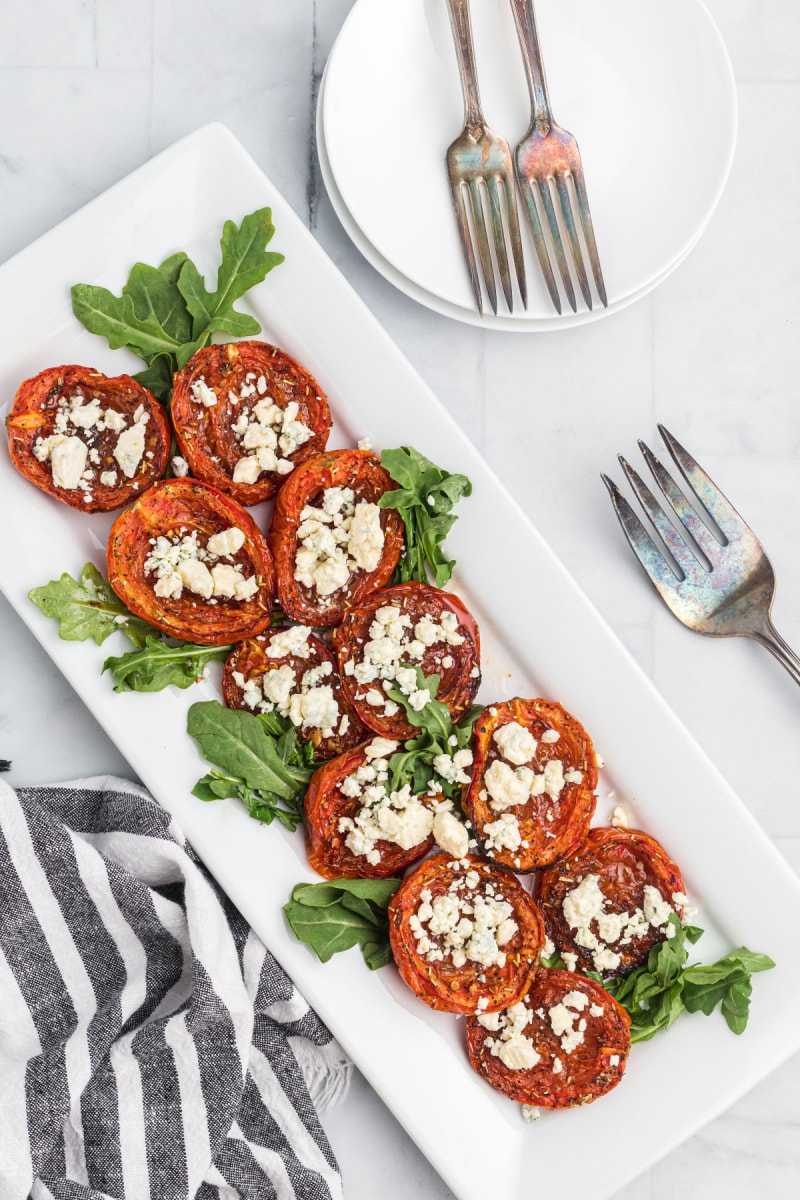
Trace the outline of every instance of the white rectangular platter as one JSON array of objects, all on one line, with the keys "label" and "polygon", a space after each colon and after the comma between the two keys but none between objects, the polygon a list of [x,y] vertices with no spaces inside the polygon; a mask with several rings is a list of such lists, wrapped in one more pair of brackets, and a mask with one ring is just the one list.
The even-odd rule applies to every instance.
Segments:
[{"label": "white rectangular platter", "polygon": [[[800,884],[713,765],[676,719],[491,471],[271,184],[227,130],[217,125],[202,129],[166,151],[0,268],[0,387],[5,407],[22,379],[58,363],[83,363],[112,374],[138,369],[135,360],[83,331],[71,313],[69,287],[80,280],[119,290],[135,260],[155,263],[182,248],[212,277],[222,222],[269,204],[277,230],[273,243],[287,258],[248,299],[264,335],[306,364],[327,392],[336,418],[333,446],[349,445],[368,435],[377,448],[411,443],[443,466],[469,475],[475,487],[448,544],[459,564],[455,585],[477,616],[484,646],[483,701],[538,695],[560,700],[585,724],[608,764],[599,795],[613,788],[640,826],[661,840],[682,868],[705,935],[698,949],[706,960],[742,943],[773,956],[779,968],[756,979],[752,1020],[744,1037],[734,1038],[719,1017],[683,1017],[670,1033],[634,1049],[623,1084],[599,1103],[523,1124],[518,1106],[493,1093],[467,1065],[461,1021],[429,1011],[406,990],[391,967],[370,975],[356,949],[324,966],[288,932],[280,909],[297,880],[311,879],[300,835],[256,825],[235,801],[201,804],[189,791],[206,768],[184,730],[188,704],[217,695],[212,681],[185,692],[116,695],[99,669],[109,647],[59,641],[56,627],[27,600],[27,590],[93,559],[102,568],[109,518],[81,514],[42,496],[0,459],[0,501],[5,515],[0,587],[144,782],[180,824],[204,861],[446,1181],[462,1200],[528,1200],[533,1189],[556,1190],[561,1200],[608,1196],[728,1106],[800,1046],[798,929]],[[608,820],[609,801],[600,801],[598,819]]]}]

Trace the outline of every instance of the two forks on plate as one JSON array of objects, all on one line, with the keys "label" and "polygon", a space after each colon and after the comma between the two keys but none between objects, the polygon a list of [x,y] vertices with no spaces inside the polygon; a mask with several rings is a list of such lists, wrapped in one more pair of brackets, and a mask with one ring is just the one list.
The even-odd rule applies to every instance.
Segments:
[{"label": "two forks on plate", "polygon": [[585,260],[587,256],[596,291],[604,307],[608,304],[589,206],[580,153],[575,138],[556,124],[552,117],[532,0],[511,0],[531,102],[531,125],[512,157],[507,141],[487,126],[481,107],[468,0],[448,0],[465,105],[465,128],[448,149],[446,159],[458,229],[478,311],[483,316],[483,286],[495,315],[498,307],[495,265],[509,311],[513,311],[513,292],[508,245],[509,240],[520,297],[527,308],[527,285],[515,196],[515,173],[545,285],[557,313],[562,313],[562,301],[553,266],[553,259],[570,307],[577,311],[570,261],[586,306],[592,310],[593,300]]}]

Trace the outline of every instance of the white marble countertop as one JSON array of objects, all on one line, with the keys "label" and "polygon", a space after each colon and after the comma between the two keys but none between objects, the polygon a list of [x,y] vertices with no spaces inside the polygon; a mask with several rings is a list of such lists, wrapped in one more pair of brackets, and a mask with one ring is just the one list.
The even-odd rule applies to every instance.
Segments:
[{"label": "white marble countertop", "polygon": [[[800,646],[800,535],[796,515],[800,481],[800,419],[798,415],[800,266],[800,9],[786,0],[709,0],[734,62],[740,101],[739,144],[729,186],[707,232],[689,258],[656,292],[616,316],[574,331],[523,336],[477,331],[434,315],[400,294],[365,263],[339,226],[321,184],[312,138],[315,97],[326,56],[353,0],[242,0],[222,7],[207,0],[28,0],[0,11],[0,131],[0,262],[183,134],[211,120],[224,121],[262,165],[359,293],[496,469],[600,610],[791,863],[800,869],[800,813],[792,751],[796,751],[800,693],[786,674],[753,643],[705,641],[686,632],[658,605],[618,533],[597,472],[614,467],[616,451],[634,453],[637,436],[654,439],[657,419],[677,433],[733,498],[769,549],[780,583],[774,619],[789,642]],[[619,1200],[671,1200],[676,1196],[794,1198],[800,1188],[800,1064],[795,1057],[721,1117],[619,1193]],[[6,604],[0,599],[0,654],[4,672],[0,709],[0,756],[13,758],[12,784],[130,770]],[[324,1120],[343,1168],[347,1200],[400,1200],[411,1192],[428,1200],[444,1200],[450,1193],[365,1082],[358,1077],[346,1102]]]}]

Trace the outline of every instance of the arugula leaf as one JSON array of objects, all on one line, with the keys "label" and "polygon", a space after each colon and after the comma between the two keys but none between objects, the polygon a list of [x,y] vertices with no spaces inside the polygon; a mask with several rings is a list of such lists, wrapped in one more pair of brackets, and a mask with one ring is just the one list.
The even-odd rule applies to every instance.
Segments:
[{"label": "arugula leaf", "polygon": [[440,682],[439,675],[425,676],[419,666],[414,665],[417,678],[417,690],[428,690],[432,698],[418,711],[412,707],[408,696],[395,687],[387,693],[389,698],[404,707],[408,722],[421,730],[417,736],[405,742],[402,750],[395,752],[389,759],[390,791],[398,790],[407,782],[411,784],[413,793],[419,795],[426,791],[432,780],[436,781],[449,799],[459,799],[462,783],[446,779],[435,770],[434,761],[440,754],[452,758],[457,751],[466,747],[470,740],[475,722],[482,711],[482,706],[473,705],[455,725],[447,705],[435,699]]},{"label": "arugula leaf", "polygon": [[131,270],[128,280],[121,293],[132,298],[135,315],[142,321],[152,317],[166,334],[179,343],[191,341],[192,329],[192,320],[185,301],[178,288],[178,281],[183,269],[190,261],[185,253],[179,252],[169,257],[158,268],[142,263],[136,263]]},{"label": "arugula leaf", "polygon": [[59,636],[65,640],[85,641],[91,638],[99,646],[114,632],[123,632],[135,646],[143,646],[153,628],[132,615],[116,595],[94,564],[86,563],[81,571],[80,580],[76,580],[67,573],[43,586],[32,589],[28,598],[48,616],[59,621]]},{"label": "arugula leaf", "polygon": [[171,644],[159,637],[148,634],[143,647],[120,656],[107,658],[103,665],[103,672],[110,670],[113,679],[115,691],[157,692],[171,685],[184,689],[196,683],[202,675],[205,665],[212,661],[223,661],[231,651],[231,646],[205,646],[188,643]]},{"label": "arugula leaf", "polygon": [[303,799],[312,774],[318,765],[313,755],[313,746],[299,744],[295,730],[289,721],[273,713],[256,715],[245,711],[228,709],[217,701],[193,703],[188,712],[187,731],[196,740],[203,755],[216,769],[198,781],[192,793],[205,801],[223,798],[238,798],[246,805],[251,816],[269,825],[275,817],[291,830],[303,820]]},{"label": "arugula leaf", "polygon": [[427,582],[430,572],[437,587],[443,587],[450,579],[455,562],[446,558],[441,545],[457,518],[451,511],[457,500],[472,493],[472,485],[467,476],[445,472],[411,446],[382,451],[381,462],[399,487],[384,494],[378,502],[382,508],[397,508],[405,524],[406,538],[405,549],[392,581],[398,583],[414,580]]},{"label": "arugula leaf", "polygon": [[127,294],[117,297],[107,289],[97,286],[76,283],[71,289],[73,313],[90,332],[104,336],[112,349],[129,348],[136,354],[147,361],[159,354],[171,355],[176,353],[181,343],[163,329],[156,318],[151,315],[141,318],[137,316],[133,298]]},{"label": "arugula leaf", "polygon": [[604,980],[604,986],[626,1009],[631,1017],[631,1042],[648,1040],[661,1030],[670,1028],[683,1011],[701,1011],[708,1016],[719,1006],[726,1022],[734,1033],[741,1034],[747,1025],[751,992],[751,974],[773,968],[776,964],[765,955],[752,952],[743,947],[731,952],[714,964],[686,966],[688,955],[687,943],[696,943],[702,935],[703,930],[692,926],[682,927],[676,913],[668,917],[673,936],[651,947],[647,962],[626,975]]},{"label": "arugula leaf", "polygon": [[240,227],[230,220],[225,223],[221,239],[221,259],[215,292],[209,292],[197,267],[183,251],[173,254],[158,267],[136,263],[119,297],[102,287],[78,283],[72,289],[73,312],[90,332],[105,337],[112,349],[127,347],[145,361],[148,367],[135,377],[166,403],[171,393],[173,372],[183,367],[198,349],[208,344],[214,331],[237,337],[252,336],[260,332],[260,324],[252,317],[234,310],[233,304],[284,259],[282,255],[264,249],[274,233],[270,209],[264,208],[244,217]]},{"label": "arugula leaf", "polygon": [[396,879],[336,879],[315,884],[301,883],[294,887],[290,900],[283,909],[290,927],[297,938],[312,948],[322,962],[327,962],[335,954],[359,944],[368,969],[375,970],[392,960],[386,912],[389,902],[402,881]]},{"label": "arugula leaf", "polygon": [[234,302],[262,280],[271,269],[284,261],[283,255],[265,250],[275,231],[270,209],[264,208],[245,217],[239,227],[232,221],[226,221],[222,231],[221,246],[222,258],[218,273],[216,292],[207,291],[204,280],[190,260],[184,265],[178,278],[178,287],[194,320],[193,337],[197,339],[213,331],[225,332],[233,336],[248,336],[260,331],[260,327],[253,317],[237,312],[233,307]]}]

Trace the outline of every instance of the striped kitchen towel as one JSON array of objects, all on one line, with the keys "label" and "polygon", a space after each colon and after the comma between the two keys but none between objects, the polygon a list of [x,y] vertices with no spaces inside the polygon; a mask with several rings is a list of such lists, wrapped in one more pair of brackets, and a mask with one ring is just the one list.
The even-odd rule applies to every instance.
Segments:
[{"label": "striped kitchen towel", "polygon": [[14,791],[0,781],[0,1198],[14,1200],[329,1200],[342,1195],[338,1170],[315,1109],[344,1094],[350,1069],[341,1050],[242,917],[208,875],[170,817],[142,788],[105,777],[57,786]]}]

